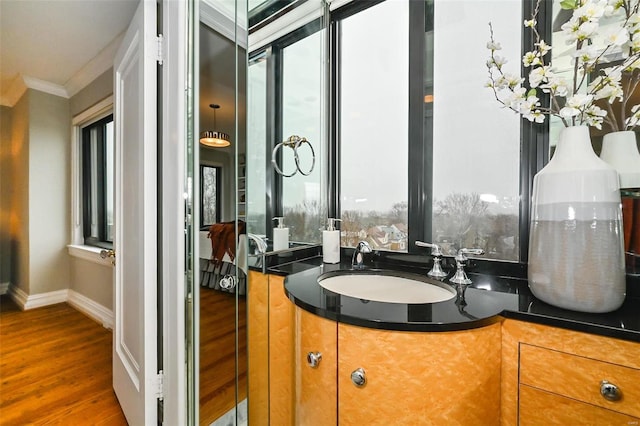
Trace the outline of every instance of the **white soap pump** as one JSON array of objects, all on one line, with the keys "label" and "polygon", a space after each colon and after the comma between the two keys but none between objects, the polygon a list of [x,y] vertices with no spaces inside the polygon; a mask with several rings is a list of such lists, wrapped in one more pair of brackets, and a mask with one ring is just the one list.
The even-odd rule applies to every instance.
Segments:
[{"label": "white soap pump", "polygon": [[285,250],[289,248],[289,228],[284,227],[284,217],[275,217],[272,219],[276,221],[276,227],[273,228],[273,251]]},{"label": "white soap pump", "polygon": [[340,231],[335,228],[335,222],[342,220],[333,218],[328,218],[327,229],[322,231],[322,237],[323,247],[322,251],[323,255],[323,262],[326,263],[335,264],[340,262]]}]

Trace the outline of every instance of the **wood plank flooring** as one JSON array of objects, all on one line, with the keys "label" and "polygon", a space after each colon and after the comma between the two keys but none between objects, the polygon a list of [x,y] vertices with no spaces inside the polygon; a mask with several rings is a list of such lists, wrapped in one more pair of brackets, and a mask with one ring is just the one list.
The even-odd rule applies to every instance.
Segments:
[{"label": "wood plank flooring", "polygon": [[112,389],[111,358],[112,333],[96,322],[64,303],[26,311],[22,311],[4,294],[0,299],[0,425],[107,425],[111,426],[128,425]]},{"label": "wood plank flooring", "polygon": [[[112,389],[111,332],[65,303],[22,312],[7,295],[0,297],[0,426],[29,425],[128,425]],[[235,295],[205,288],[201,290],[200,404],[200,424],[207,425],[234,407],[236,363],[235,354]],[[239,349],[238,369],[239,379],[238,402],[246,398],[247,381],[246,338],[246,298],[238,297],[239,331],[238,335]]]},{"label": "wood plank flooring", "polygon": [[[235,295],[207,288],[200,287],[200,425],[208,425],[236,405],[235,387],[236,362],[235,355]],[[238,373],[238,402],[246,398],[247,384],[247,364],[246,299],[243,295],[238,300],[238,346],[239,356],[237,369]]]}]

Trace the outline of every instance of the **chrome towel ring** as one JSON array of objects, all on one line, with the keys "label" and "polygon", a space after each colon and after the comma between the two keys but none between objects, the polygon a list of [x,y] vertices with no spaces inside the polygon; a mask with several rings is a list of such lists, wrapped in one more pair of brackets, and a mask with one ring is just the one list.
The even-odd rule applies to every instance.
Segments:
[{"label": "chrome towel ring", "polygon": [[[296,135],[292,135],[286,140],[277,144],[272,151],[272,163],[276,172],[285,177],[291,177],[295,175],[299,172],[304,176],[308,176],[313,171],[315,164],[315,152],[311,143],[304,137],[300,137]],[[282,147],[288,147],[293,150],[296,169],[290,174],[285,174],[279,167],[277,163],[277,151]],[[298,150],[303,144],[307,144],[311,150],[312,162],[310,169],[306,172],[300,169],[300,159]]]}]

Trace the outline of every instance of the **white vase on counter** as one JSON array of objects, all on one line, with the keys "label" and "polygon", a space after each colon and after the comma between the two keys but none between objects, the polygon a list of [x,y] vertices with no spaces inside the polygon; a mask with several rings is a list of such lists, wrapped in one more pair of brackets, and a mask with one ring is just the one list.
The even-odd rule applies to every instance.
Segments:
[{"label": "white vase on counter", "polygon": [[619,131],[617,132],[609,133],[604,136],[600,158],[609,164],[619,173],[620,179],[620,188],[636,188],[640,187],[640,153],[637,146],[635,132],[631,131]]},{"label": "white vase on counter", "polygon": [[624,261],[621,202],[617,172],[594,153],[587,126],[576,126],[563,129],[554,155],[547,165],[534,176],[529,244],[528,277],[530,290],[539,299],[554,306],[577,311],[597,313],[608,312],[618,309],[624,301],[626,288]]}]

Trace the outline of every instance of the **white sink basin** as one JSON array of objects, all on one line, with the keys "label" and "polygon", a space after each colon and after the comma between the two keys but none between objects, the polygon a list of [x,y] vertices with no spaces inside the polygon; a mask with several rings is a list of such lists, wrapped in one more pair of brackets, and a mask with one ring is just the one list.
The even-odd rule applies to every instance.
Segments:
[{"label": "white sink basin", "polygon": [[401,272],[373,270],[363,271],[342,271],[328,272],[319,276],[318,281],[320,286],[330,291],[341,295],[378,302],[416,304],[441,302],[454,298],[456,294],[454,289],[430,278]]}]

